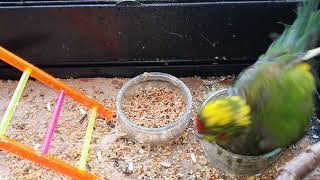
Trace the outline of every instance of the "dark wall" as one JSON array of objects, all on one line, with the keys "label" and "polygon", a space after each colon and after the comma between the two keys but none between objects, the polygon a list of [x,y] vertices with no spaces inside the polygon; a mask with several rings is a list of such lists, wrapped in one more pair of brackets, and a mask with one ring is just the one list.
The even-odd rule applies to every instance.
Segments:
[{"label": "dark wall", "polygon": [[[2,3],[0,7],[0,44],[30,62],[59,77],[133,76],[146,71],[158,71],[167,72],[179,76],[201,75],[205,76],[217,74],[238,73],[243,67],[253,63],[259,54],[263,53],[271,42],[270,33],[275,32],[283,31],[283,25],[278,22],[291,23],[295,16],[296,2],[278,1],[250,1],[188,2],[180,3],[156,2],[144,1],[144,5],[133,2],[121,3],[96,1],[95,3],[84,1],[59,1],[28,1],[24,3],[20,2]],[[3,63],[0,66],[0,77],[5,78],[17,75]]]}]

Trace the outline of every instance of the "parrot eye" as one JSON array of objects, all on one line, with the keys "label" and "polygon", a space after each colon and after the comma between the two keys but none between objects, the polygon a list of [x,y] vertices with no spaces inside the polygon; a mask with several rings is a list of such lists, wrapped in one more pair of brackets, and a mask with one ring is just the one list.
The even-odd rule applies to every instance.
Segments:
[{"label": "parrot eye", "polygon": [[220,132],[216,135],[217,139],[222,140],[226,140],[227,138],[227,134],[224,132]]}]

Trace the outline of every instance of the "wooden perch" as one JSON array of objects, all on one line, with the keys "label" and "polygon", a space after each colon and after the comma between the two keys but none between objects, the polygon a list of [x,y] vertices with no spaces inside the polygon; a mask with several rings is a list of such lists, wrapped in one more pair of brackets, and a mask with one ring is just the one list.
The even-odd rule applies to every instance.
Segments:
[{"label": "wooden perch", "polygon": [[301,179],[307,175],[317,167],[320,163],[320,142],[317,143],[307,148],[304,152],[300,154],[292,160],[288,162],[278,171],[278,176],[277,174],[276,180],[292,180]]}]

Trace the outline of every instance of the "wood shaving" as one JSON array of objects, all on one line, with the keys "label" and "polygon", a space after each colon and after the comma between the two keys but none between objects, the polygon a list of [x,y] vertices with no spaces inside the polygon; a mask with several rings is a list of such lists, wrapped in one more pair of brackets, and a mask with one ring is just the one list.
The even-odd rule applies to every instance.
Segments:
[{"label": "wood shaving", "polygon": [[79,110],[82,115],[85,115],[86,113],[86,111],[84,109],[80,108]]},{"label": "wood shaving", "polygon": [[171,165],[171,163],[169,162],[160,162],[160,166],[161,165],[165,167],[170,167]]},{"label": "wood shaving", "polygon": [[190,156],[193,162],[196,163],[197,161],[196,162],[196,157],[194,153],[190,153]]},{"label": "wood shaving", "polygon": [[51,102],[47,103],[46,107],[49,112],[51,112],[51,103],[49,103]]},{"label": "wood shaving", "polygon": [[134,167],[132,162],[129,162],[128,169],[129,171],[133,171]]}]

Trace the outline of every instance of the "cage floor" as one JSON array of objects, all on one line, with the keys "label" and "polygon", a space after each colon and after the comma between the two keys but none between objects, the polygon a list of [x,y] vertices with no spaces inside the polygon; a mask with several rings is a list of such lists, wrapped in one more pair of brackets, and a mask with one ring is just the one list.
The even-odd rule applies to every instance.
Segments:
[{"label": "cage floor", "polygon": [[[95,174],[108,179],[249,179],[273,179],[277,169],[296,154],[309,145],[310,141],[306,138],[294,147],[289,148],[275,165],[265,172],[251,177],[229,175],[217,170],[207,161],[199,144],[195,137],[192,122],[182,136],[170,144],[151,148],[146,145],[136,143],[122,132],[116,117],[110,123],[98,117],[95,126],[87,168]],[[55,103],[56,92],[35,81],[29,81],[24,92],[7,132],[7,136],[37,149],[39,148],[45,133],[46,127]],[[75,166],[78,160],[87,123],[86,119],[82,120],[86,109],[69,98],[66,97],[61,113],[49,153]],[[0,179],[69,179],[56,173],[3,151],[0,151]],[[92,78],[88,79],[70,79],[62,80],[72,86],[79,89],[114,110],[116,97],[118,91],[127,79],[111,78]],[[218,90],[226,86],[234,78],[231,76],[221,76],[202,79],[197,77],[181,78],[191,90],[193,97],[193,111],[197,110],[208,92]],[[2,116],[18,81],[6,80],[0,80],[0,117]]]}]

